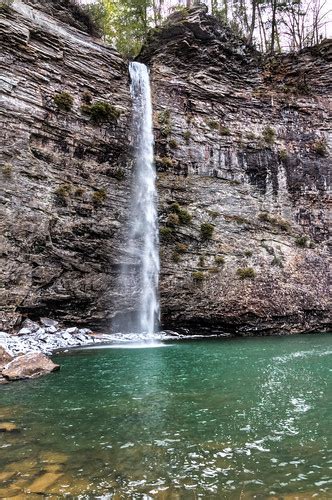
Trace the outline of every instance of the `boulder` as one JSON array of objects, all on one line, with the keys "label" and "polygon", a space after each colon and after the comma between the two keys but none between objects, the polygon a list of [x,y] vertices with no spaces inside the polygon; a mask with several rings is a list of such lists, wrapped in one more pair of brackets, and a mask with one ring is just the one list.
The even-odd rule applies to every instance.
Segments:
[{"label": "boulder", "polygon": [[19,336],[24,335],[29,335],[33,332],[32,331],[30,328],[24,327],[25,328],[21,328],[18,332],[18,334]]},{"label": "boulder", "polygon": [[21,327],[25,329],[26,328],[33,332],[37,331],[39,328],[39,324],[33,321],[28,318],[24,320],[21,326]]},{"label": "boulder", "polygon": [[14,423],[10,422],[0,422],[0,432],[19,432],[16,425]]},{"label": "boulder", "polygon": [[6,379],[11,380],[29,379],[36,378],[40,376],[54,371],[59,370],[60,366],[54,363],[45,355],[41,353],[30,353],[18,357],[8,363],[2,370],[2,374]]},{"label": "boulder", "polygon": [[57,332],[58,331],[57,327],[53,326],[48,327],[46,328],[46,332],[49,333],[53,334]]},{"label": "boulder", "polygon": [[79,332],[79,329],[76,327],[69,327],[71,328],[67,328],[65,331],[71,335],[75,334]]}]

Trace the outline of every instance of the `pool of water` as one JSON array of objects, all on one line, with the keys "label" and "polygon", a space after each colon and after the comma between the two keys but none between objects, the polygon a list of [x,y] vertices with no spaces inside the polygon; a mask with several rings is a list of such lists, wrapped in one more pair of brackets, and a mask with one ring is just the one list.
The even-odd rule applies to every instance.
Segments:
[{"label": "pool of water", "polygon": [[231,499],[264,498],[279,499],[332,498],[332,390],[332,351],[331,334],[288,337],[174,342],[138,349],[134,347],[83,350],[55,356],[54,360],[61,365],[61,371],[33,381],[14,383],[0,388],[0,420],[15,423],[18,432],[0,433],[0,498],[23,495],[80,498],[136,498],[179,499],[210,498]]}]

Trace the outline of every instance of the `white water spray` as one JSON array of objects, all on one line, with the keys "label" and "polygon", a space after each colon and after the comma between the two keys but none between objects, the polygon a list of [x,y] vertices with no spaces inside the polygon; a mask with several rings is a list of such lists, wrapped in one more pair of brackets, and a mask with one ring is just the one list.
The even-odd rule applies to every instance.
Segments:
[{"label": "white water spray", "polygon": [[131,62],[129,68],[131,79],[131,93],[133,100],[133,132],[135,152],[135,165],[134,180],[132,188],[132,207],[129,234],[129,245],[134,253],[140,258],[140,268],[139,284],[140,292],[138,308],[138,324],[134,327],[138,332],[152,334],[158,326],[159,316],[158,284],[159,278],[159,235],[156,204],[157,203],[156,176],[153,155],[153,146],[154,142],[153,131],[151,93],[148,69],[145,65],[137,62]]}]

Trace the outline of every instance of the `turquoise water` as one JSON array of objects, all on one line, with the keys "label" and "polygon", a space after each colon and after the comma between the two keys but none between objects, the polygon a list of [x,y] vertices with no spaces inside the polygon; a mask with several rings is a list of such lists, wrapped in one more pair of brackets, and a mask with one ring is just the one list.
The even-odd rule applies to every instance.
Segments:
[{"label": "turquoise water", "polygon": [[304,499],[309,498],[332,499],[332,390],[332,351],[331,334],[289,337],[175,342],[160,347],[137,349],[133,348],[91,349],[55,356],[54,360],[61,364],[61,371],[33,381],[16,383],[0,388],[0,420],[14,422],[20,433],[0,433],[0,477],[3,481],[0,497],[35,492],[59,498],[67,495],[72,498],[133,498],[223,498],[227,499],[266,498]]}]

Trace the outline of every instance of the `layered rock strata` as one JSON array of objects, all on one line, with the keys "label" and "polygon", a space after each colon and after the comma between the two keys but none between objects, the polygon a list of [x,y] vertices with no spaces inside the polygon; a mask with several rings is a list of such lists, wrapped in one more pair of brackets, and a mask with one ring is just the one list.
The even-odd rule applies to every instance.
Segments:
[{"label": "layered rock strata", "polygon": [[[292,56],[279,57],[269,63],[200,8],[173,15],[163,28],[152,31],[139,59],[150,65],[153,91],[161,237],[161,266],[160,289],[163,326],[183,326],[241,334],[313,331],[328,330],[331,307],[328,284],[328,192],[330,181],[331,44],[327,42]],[[7,331],[26,316],[33,318],[53,314],[68,324],[104,328],[115,315],[135,313],[138,291],[134,274],[140,264],[124,244],[130,199],[132,160],[130,129],[131,109],[127,65],[114,50],[78,29],[76,19],[67,21],[64,8],[56,9],[52,2],[14,0],[9,8],[1,9],[2,119],[1,139],[4,146],[1,168],[1,251],[4,273],[1,294],[1,328]],[[123,298],[118,275],[123,263],[132,265],[132,294]]]},{"label": "layered rock strata", "polygon": [[259,54],[222,26],[202,8],[195,8],[187,14],[175,13],[163,29],[152,31],[139,59],[151,66],[155,118],[156,150],[160,194],[161,256],[161,307],[164,323],[221,329],[240,334],[316,331],[329,329],[331,305],[329,289],[329,198],[332,138],[330,125],[332,68],[331,61],[332,43],[328,42],[294,55],[282,56],[265,63]]},{"label": "layered rock strata", "polygon": [[52,16],[53,2],[15,1],[7,8],[1,7],[1,119],[4,125],[1,129],[1,142],[3,146],[0,171],[1,181],[1,249],[3,269],[1,304],[2,329],[7,330],[24,316],[37,317],[53,313],[67,322],[93,325],[101,323],[111,312],[111,299],[122,248],[121,238],[123,226],[127,218],[131,163],[129,128],[131,108],[128,82],[127,65],[112,48]]}]

